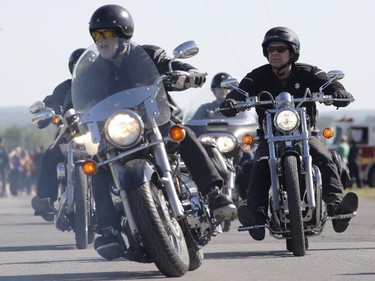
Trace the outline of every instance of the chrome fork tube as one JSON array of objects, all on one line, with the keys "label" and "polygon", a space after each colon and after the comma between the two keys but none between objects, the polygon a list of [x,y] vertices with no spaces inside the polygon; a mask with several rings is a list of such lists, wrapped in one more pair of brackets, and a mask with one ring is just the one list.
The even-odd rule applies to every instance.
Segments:
[{"label": "chrome fork tube", "polygon": [[[170,203],[172,211],[174,215],[177,219],[182,219],[184,216],[184,210],[180,201],[177,194],[176,189],[173,182],[172,173],[165,146],[164,142],[161,142],[153,147],[154,156],[157,164],[162,173],[162,180],[166,190],[168,197],[168,202]],[[150,134],[151,141],[161,140],[162,138],[159,128],[156,126],[154,126],[153,130]]]},{"label": "chrome fork tube", "polygon": [[315,200],[312,174],[313,176],[312,167],[312,158],[310,154],[308,141],[309,139],[309,128],[307,128],[307,122],[306,118],[305,107],[300,110],[302,111],[300,115],[301,117],[302,131],[303,137],[302,141],[303,149],[303,158],[305,170],[305,182],[307,194],[307,200],[310,207],[315,207],[316,203]]},{"label": "chrome fork tube", "polygon": [[74,198],[75,180],[74,175],[75,177],[75,167],[73,151],[73,145],[72,141],[68,143],[67,154],[67,176],[66,181],[67,179],[66,188],[66,193],[67,195],[66,200],[67,198],[66,204],[67,212],[69,213],[73,213],[74,209]]},{"label": "chrome fork tube", "polygon": [[266,119],[267,117],[267,139],[269,151],[269,158],[268,162],[270,170],[271,182],[271,188],[273,196],[272,205],[274,211],[275,209],[275,211],[280,209],[280,201],[275,198],[279,193],[280,186],[279,183],[278,173],[277,171],[278,159],[276,158],[275,143],[273,134],[272,129],[273,124],[272,123],[272,118],[270,114],[267,114]]},{"label": "chrome fork tube", "polygon": [[[121,187],[120,181],[120,177],[121,165],[116,161],[114,162],[109,163],[109,165],[115,185],[119,193],[121,200],[128,222],[131,232],[134,234],[138,233],[138,229],[131,211],[130,208],[127,195],[125,189]],[[117,155],[113,152],[108,152],[107,155],[107,159],[111,159]]]}]

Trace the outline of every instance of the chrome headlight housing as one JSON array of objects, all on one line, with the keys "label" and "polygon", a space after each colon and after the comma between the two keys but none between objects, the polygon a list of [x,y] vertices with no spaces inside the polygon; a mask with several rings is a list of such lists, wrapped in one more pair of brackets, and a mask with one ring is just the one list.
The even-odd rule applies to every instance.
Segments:
[{"label": "chrome headlight housing", "polygon": [[300,118],[298,114],[295,110],[287,109],[280,111],[274,116],[274,124],[278,130],[283,131],[281,132],[287,133],[295,130],[299,126],[300,122]]},{"label": "chrome headlight housing", "polygon": [[130,110],[124,110],[113,115],[106,121],[105,126],[105,132],[107,140],[117,147],[126,148],[138,143],[140,140],[144,130],[144,124],[142,120],[139,115],[134,112]]},{"label": "chrome headlight housing", "polygon": [[235,148],[237,144],[237,140],[236,139],[233,135],[225,133],[212,133],[208,134],[204,134],[199,137],[200,142],[211,142],[215,143],[218,147],[221,153],[226,153],[230,152]]}]

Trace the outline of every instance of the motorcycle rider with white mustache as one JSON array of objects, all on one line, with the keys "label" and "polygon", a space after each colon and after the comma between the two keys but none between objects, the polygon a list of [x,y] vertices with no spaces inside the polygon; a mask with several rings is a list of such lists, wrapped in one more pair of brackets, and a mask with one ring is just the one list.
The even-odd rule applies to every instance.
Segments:
[{"label": "motorcycle rider with white mustache", "polygon": [[[91,93],[101,86],[107,97],[129,85],[137,84],[137,73],[133,73],[129,76],[123,78],[121,70],[141,62],[132,60],[132,53],[136,52],[139,47],[143,48],[154,62],[160,74],[168,72],[168,64],[171,59],[166,54],[164,50],[159,47],[150,45],[134,46],[129,43],[133,35],[134,25],[131,14],[123,7],[116,5],[104,5],[94,12],[89,23],[90,34],[95,43],[100,55],[93,65],[85,71],[95,71],[95,63],[103,64],[112,75],[107,75],[107,85],[93,85],[95,81],[86,83],[87,90],[86,94]],[[236,207],[228,196],[221,194],[221,189],[223,181],[204,149],[190,129],[185,128],[187,134],[184,140],[180,143],[179,152],[201,193],[208,196],[209,207],[214,215],[222,219],[233,218],[237,213]],[[112,201],[108,185],[111,181],[112,174],[106,169],[101,167],[93,177],[93,188],[97,214],[99,233],[103,235],[96,238],[94,246],[100,255],[109,260],[121,257],[120,231],[121,225],[120,217]],[[205,81],[205,75],[187,79],[184,84],[176,88],[166,85],[166,90],[182,90],[192,87],[201,87]],[[181,124],[181,110],[168,94],[169,103],[172,113],[172,122]],[[177,61],[172,62],[173,69],[193,72],[199,72],[193,66]],[[104,97],[100,96],[96,102]]]}]

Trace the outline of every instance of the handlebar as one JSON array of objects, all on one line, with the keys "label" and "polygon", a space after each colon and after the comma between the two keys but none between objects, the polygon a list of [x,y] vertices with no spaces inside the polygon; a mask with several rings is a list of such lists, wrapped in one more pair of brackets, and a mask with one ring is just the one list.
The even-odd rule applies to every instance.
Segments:
[{"label": "handlebar", "polygon": [[[315,92],[317,93],[312,93],[312,97],[296,98],[292,98],[291,103],[299,103],[298,106],[305,102],[317,102],[322,103],[326,105],[332,105],[336,101],[347,101],[351,103],[355,101],[354,97],[348,98],[333,98],[332,95],[325,95],[320,92]],[[247,96],[246,101],[240,101],[236,102],[236,105],[232,107],[238,110],[236,111],[242,111],[247,110],[251,108],[256,107],[263,105],[270,105],[270,104],[274,105],[279,102],[273,99],[265,100],[259,100],[259,96],[253,96],[248,98]],[[218,108],[215,112],[222,112],[229,109],[223,108]]]},{"label": "handlebar", "polygon": [[[179,90],[183,90],[188,88],[191,87],[186,85],[188,85],[192,83],[194,83],[190,81],[194,81],[195,78],[202,78],[207,76],[206,72],[202,73],[198,72],[191,72],[179,70],[172,70],[166,74],[161,76],[161,78],[165,85],[169,85],[172,89]],[[205,77],[204,80],[202,81],[205,81]]]}]

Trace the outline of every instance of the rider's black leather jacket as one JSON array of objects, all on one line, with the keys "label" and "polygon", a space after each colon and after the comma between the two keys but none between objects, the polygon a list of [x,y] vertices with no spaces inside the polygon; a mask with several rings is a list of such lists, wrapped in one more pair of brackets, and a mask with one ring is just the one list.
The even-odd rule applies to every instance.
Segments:
[{"label": "rider's black leather jacket", "polygon": [[[315,66],[302,63],[295,63],[292,67],[292,73],[290,77],[283,81],[280,81],[273,72],[270,64],[264,65],[253,70],[244,77],[240,83],[239,87],[250,94],[250,96],[256,96],[262,91],[269,91],[274,98],[281,92],[288,92],[296,98],[301,98],[304,96],[306,88],[309,88],[311,92],[318,92],[320,87],[327,81],[327,74],[323,71]],[[316,123],[317,111],[316,104],[309,102],[302,105],[306,107],[307,113],[311,119],[310,126],[313,127]],[[348,97],[352,95],[346,92],[342,84],[336,81],[327,87],[323,92],[327,95],[331,95],[337,91],[343,91],[347,93]],[[245,96],[236,90],[232,90],[227,96],[226,99],[233,99],[239,101],[245,101]],[[262,128],[262,123],[265,117],[265,110],[262,108],[256,108],[260,128]],[[267,95],[262,95],[262,99],[267,99]]]},{"label": "rider's black leather jacket", "polygon": [[[157,46],[153,45],[142,45],[142,47],[153,60],[160,74],[163,74],[169,71],[168,65],[171,59],[167,54],[165,50]],[[165,85],[167,91],[167,95],[170,107],[172,112],[172,120],[176,123],[181,123],[182,119],[182,110],[168,93],[168,91],[175,91],[176,89],[171,88]],[[174,61],[172,64],[173,69],[177,70],[188,71],[196,68],[189,64],[178,61]]]},{"label": "rider's black leather jacket", "polygon": [[51,107],[55,112],[57,114],[63,114],[63,106],[65,101],[67,97],[71,95],[71,79],[68,79],[56,86],[52,94],[45,97],[43,101],[47,107]]}]

